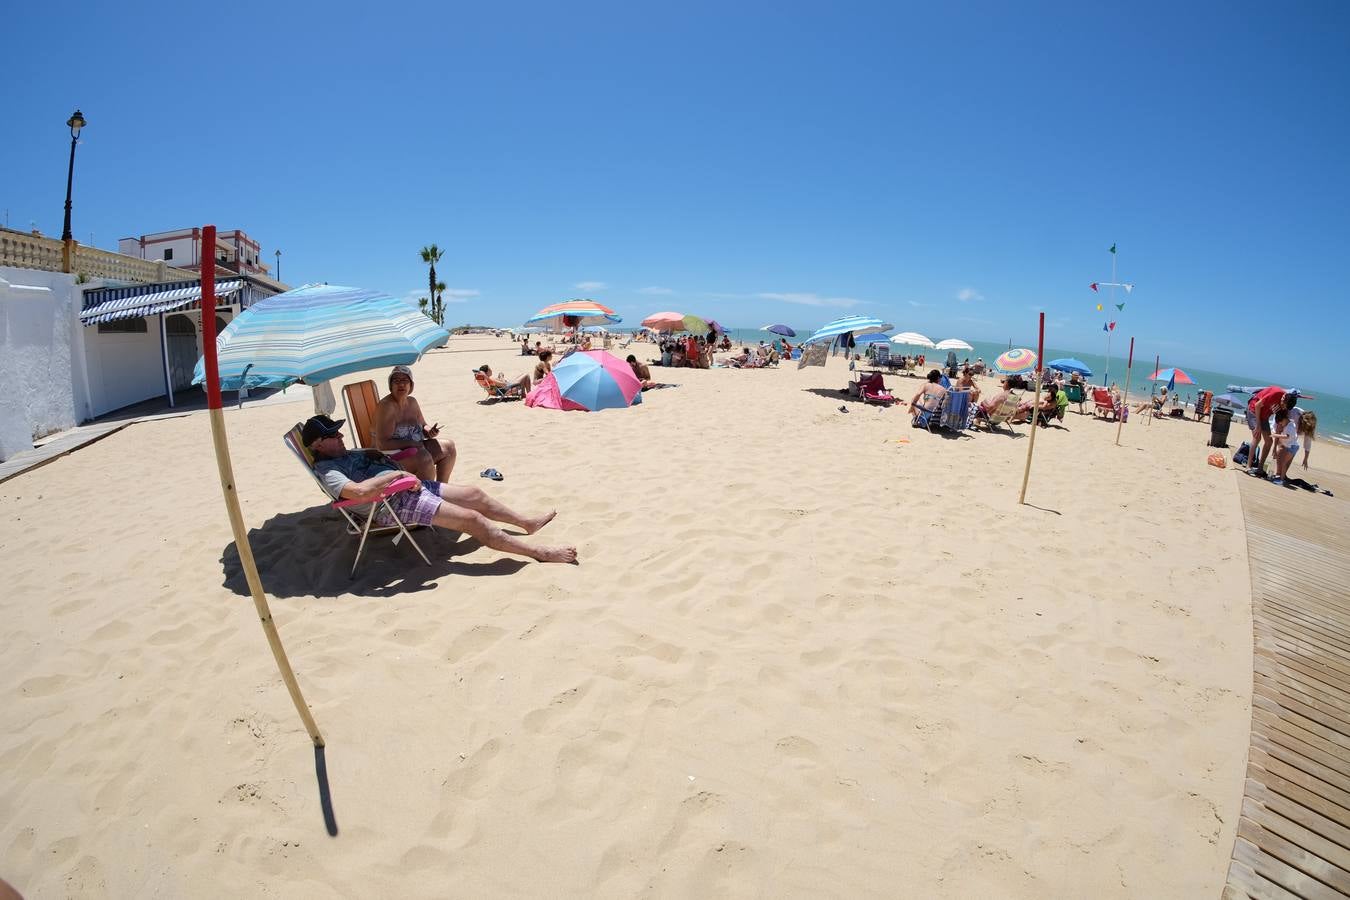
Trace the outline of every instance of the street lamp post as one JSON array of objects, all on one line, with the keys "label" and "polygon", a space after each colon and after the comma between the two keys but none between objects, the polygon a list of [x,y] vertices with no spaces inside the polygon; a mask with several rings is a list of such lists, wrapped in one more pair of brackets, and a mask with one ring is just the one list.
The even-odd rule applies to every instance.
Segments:
[{"label": "street lamp post", "polygon": [[62,236],[63,246],[63,272],[70,273],[73,251],[73,237],[71,229],[71,200],[73,180],[73,166],[76,146],[81,129],[85,126],[86,121],[78,108],[67,122],[71,135],[71,140],[63,232]]},{"label": "street lamp post", "polygon": [[280,262],[281,252],[278,248],[275,252],[276,262],[275,280],[279,282],[281,281],[280,274]]}]

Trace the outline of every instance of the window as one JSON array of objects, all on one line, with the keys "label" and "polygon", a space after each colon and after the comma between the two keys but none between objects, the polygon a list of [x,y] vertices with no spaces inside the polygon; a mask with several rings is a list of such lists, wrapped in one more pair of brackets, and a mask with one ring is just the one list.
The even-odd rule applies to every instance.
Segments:
[{"label": "window", "polygon": [[165,248],[164,253],[164,260],[173,260],[173,248]]},{"label": "window", "polygon": [[142,334],[147,333],[147,324],[145,318],[129,318],[108,322],[99,323],[97,327],[99,334]]}]

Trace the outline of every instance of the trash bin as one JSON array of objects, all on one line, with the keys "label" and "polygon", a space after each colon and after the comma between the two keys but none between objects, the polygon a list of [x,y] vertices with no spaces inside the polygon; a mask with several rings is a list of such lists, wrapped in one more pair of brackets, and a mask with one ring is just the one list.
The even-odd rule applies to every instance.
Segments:
[{"label": "trash bin", "polygon": [[1228,407],[1216,406],[1212,411],[1211,430],[1208,445],[1212,447],[1227,447],[1227,439],[1233,413]]}]

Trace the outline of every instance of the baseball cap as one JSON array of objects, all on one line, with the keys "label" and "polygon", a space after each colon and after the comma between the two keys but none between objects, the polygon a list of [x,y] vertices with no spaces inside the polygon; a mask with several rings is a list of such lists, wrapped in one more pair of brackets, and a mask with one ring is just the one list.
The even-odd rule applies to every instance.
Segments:
[{"label": "baseball cap", "polygon": [[317,415],[306,421],[302,429],[302,443],[307,447],[322,438],[334,435],[339,433],[346,420],[332,420],[328,415]]},{"label": "baseball cap", "polygon": [[412,372],[409,366],[405,365],[398,365],[393,367],[389,377],[391,378],[395,375],[403,375],[412,380]]}]

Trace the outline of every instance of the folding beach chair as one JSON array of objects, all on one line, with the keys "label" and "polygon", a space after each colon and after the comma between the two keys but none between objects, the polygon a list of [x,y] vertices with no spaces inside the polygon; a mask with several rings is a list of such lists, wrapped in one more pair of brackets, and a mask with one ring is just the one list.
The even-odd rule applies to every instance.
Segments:
[{"label": "folding beach chair", "polygon": [[1063,387],[1069,402],[1077,404],[1079,413],[1083,415],[1083,405],[1086,399],[1084,388],[1081,384],[1077,384],[1070,382]]},{"label": "folding beach chair", "polygon": [[347,385],[342,388],[344,406],[351,429],[354,445],[360,447],[376,447],[375,433],[376,413],[379,400],[378,388],[372,379]]},{"label": "folding beach chair", "polygon": [[502,386],[494,384],[483,371],[475,369],[472,373],[477,384],[486,391],[490,400],[516,400],[525,398],[525,392],[516,386]]},{"label": "folding beach chair", "polygon": [[1116,418],[1117,413],[1109,391],[1104,388],[1098,388],[1093,390],[1092,397],[1094,404],[1094,418],[1098,415],[1108,418]]},{"label": "folding beach chair", "polygon": [[1010,421],[1015,414],[1021,402],[1021,394],[1010,392],[997,409],[989,414],[977,406],[974,411],[972,425],[976,423],[982,423],[991,431],[996,430],[998,425],[1007,425],[1010,433],[1014,433]]},{"label": "folding beach chair", "polygon": [[939,398],[927,397],[921,402],[913,423],[915,427],[924,428],[931,431],[940,424],[940,416],[948,393]]},{"label": "folding beach chair", "polygon": [[896,399],[886,387],[881,372],[861,373],[857,384],[860,398],[867,403],[875,403],[883,405],[894,403]]},{"label": "folding beach chair", "polygon": [[969,390],[949,391],[941,412],[941,426],[949,430],[959,432],[969,428],[972,405],[970,400],[971,395]]},{"label": "folding beach chair", "polygon": [[[344,517],[347,523],[347,532],[353,536],[360,535],[360,539],[350,575],[354,577],[369,534],[393,533],[392,543],[396,545],[405,536],[427,565],[431,562],[412,536],[408,528],[398,517],[388,502],[388,498],[404,490],[421,486],[414,475],[406,475],[392,482],[376,502],[333,499],[314,467],[316,461],[309,449],[303,445],[302,434],[303,424],[298,423],[284,435],[283,440],[315,481],[318,486],[331,501],[330,505]],[[374,525],[376,510],[380,505],[384,508],[395,524],[386,526]],[[354,512],[352,508],[368,504],[370,508],[362,524],[357,521],[359,511]],[[397,459],[415,450],[410,449],[389,454],[390,459]]]},{"label": "folding beach chair", "polygon": [[891,362],[889,347],[886,343],[877,342],[873,344],[873,364],[878,367],[889,367]]},{"label": "folding beach chair", "polygon": [[1211,417],[1212,411],[1213,391],[1204,390],[1199,393],[1195,408],[1195,420],[1200,421],[1205,418]]}]

